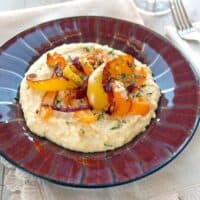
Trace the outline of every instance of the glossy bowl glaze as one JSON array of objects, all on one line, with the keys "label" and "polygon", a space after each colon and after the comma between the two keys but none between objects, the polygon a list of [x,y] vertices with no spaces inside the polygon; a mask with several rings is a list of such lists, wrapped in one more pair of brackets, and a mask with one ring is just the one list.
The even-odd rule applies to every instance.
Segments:
[{"label": "glossy bowl glaze", "polygon": [[[150,174],[165,165],[175,157],[187,144],[192,137],[196,129],[199,117],[198,108],[198,84],[194,74],[191,69],[189,63],[175,47],[162,37],[146,28],[140,25],[125,21],[110,18],[100,17],[73,17],[48,22],[29,29],[19,34],[3,45],[0,49],[0,154],[9,161],[18,167],[30,173],[56,183],[68,186],[83,187],[104,187],[117,185],[136,180]],[[145,132],[124,146],[115,150],[101,153],[95,153],[89,154],[70,151],[56,145],[45,139],[39,137],[31,133],[27,127],[18,103],[18,89],[25,72],[35,60],[46,51],[64,43],[71,43],[73,42],[96,42],[102,44],[106,44],[112,47],[126,52],[147,63],[153,72],[155,80],[161,89],[162,95],[156,117],[151,123]]]}]

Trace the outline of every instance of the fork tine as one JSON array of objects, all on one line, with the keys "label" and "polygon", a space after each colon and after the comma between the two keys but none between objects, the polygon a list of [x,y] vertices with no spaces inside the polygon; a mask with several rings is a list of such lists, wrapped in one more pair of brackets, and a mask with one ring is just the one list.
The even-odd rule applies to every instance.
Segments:
[{"label": "fork tine", "polygon": [[175,0],[170,0],[170,4],[172,15],[175,25],[178,30],[182,30],[182,28],[183,28],[181,24],[182,24],[180,20],[179,15],[175,6]]},{"label": "fork tine", "polygon": [[181,12],[182,17],[184,21],[186,28],[192,28],[192,25],[190,21],[184,6],[182,0],[178,0],[178,5]]},{"label": "fork tine", "polygon": [[185,20],[185,18],[183,10],[181,4],[180,6],[180,1],[179,0],[175,0],[176,4],[177,11],[179,15],[181,22],[182,26],[182,30],[187,29],[188,28],[187,23]]},{"label": "fork tine", "polygon": [[180,7],[179,9],[178,1],[180,0],[174,0],[174,4],[176,12],[177,12],[177,16],[179,20],[179,25],[181,26],[181,30],[186,29],[186,28],[182,15]]}]

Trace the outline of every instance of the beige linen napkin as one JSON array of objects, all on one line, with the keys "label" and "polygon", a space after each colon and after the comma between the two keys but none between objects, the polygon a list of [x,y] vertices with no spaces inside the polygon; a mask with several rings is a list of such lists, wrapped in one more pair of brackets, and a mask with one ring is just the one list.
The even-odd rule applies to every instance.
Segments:
[{"label": "beige linen napkin", "polygon": [[[187,186],[200,183],[200,173],[199,169],[200,159],[200,146],[197,141],[200,140],[200,136],[199,134],[194,137],[192,142],[186,150],[173,162],[158,172],[139,181],[121,186],[112,188],[98,189],[77,189],[66,187],[64,188],[36,178],[15,168],[4,161],[5,166],[11,167],[5,179],[5,184],[13,193],[11,200],[67,200],[99,200],[103,199],[108,200],[119,200],[123,199],[140,200],[179,200],[180,196],[184,200],[190,200],[187,191],[194,191]],[[95,15],[108,16],[125,19],[131,21],[142,23],[142,21],[138,14],[133,7],[132,0],[75,0],[64,3],[18,11],[13,11],[0,13],[0,27],[1,33],[0,40],[0,44],[2,44],[8,39],[23,30],[37,24],[53,19],[64,17],[82,15]],[[197,195],[196,199],[200,199],[199,190],[199,185],[195,185],[195,192],[189,193]],[[187,195],[183,195],[185,191]]]},{"label": "beige linen napkin", "polygon": [[0,13],[0,28],[1,32],[0,37],[0,45],[18,33],[28,28],[41,23],[51,20],[66,17],[86,15],[93,15],[106,16],[125,19],[127,20],[136,22],[141,24],[143,23],[140,17],[137,12],[133,9],[132,0],[72,0],[74,1],[69,1],[65,3],[54,4],[52,5],[22,10],[4,12]]}]

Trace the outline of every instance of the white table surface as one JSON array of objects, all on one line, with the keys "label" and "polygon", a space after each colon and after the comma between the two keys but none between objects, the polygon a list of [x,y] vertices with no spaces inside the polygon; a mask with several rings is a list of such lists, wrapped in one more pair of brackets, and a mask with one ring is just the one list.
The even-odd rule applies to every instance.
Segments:
[{"label": "white table surface", "polygon": [[[4,12],[8,10],[21,9],[29,7],[45,5],[54,3],[68,1],[66,0],[7,0],[2,3],[4,4],[0,3],[0,12]],[[173,25],[171,14],[167,14],[167,15],[157,17],[147,16],[142,15],[143,20],[145,25],[157,32],[164,34],[164,26],[167,25]],[[199,0],[195,0],[189,1],[190,0],[185,0],[185,5],[186,5],[189,16],[192,21],[200,21],[200,14],[199,12],[200,2]],[[0,165],[0,200],[7,200],[9,199],[10,193],[4,186],[4,177],[7,172],[6,168],[1,164]],[[182,154],[177,158],[177,162],[181,162],[184,156],[190,155],[192,154],[191,149],[192,148],[186,148]],[[162,169],[157,172],[149,177],[158,183],[162,182],[163,185],[164,180],[159,180],[159,174],[161,174],[164,169]],[[145,185],[149,185],[149,178],[147,178],[137,182],[137,185],[133,186],[135,187],[140,187],[141,183],[145,188]],[[188,147],[192,146],[195,143],[197,143],[197,138],[200,133],[200,128],[198,128],[197,134],[196,134],[191,142]],[[180,181],[180,185],[182,188],[188,184],[185,181],[184,176]],[[165,167],[170,169],[173,168],[171,165],[176,166],[176,160],[169,165]],[[194,200],[189,196],[187,196],[187,198],[180,199],[183,200],[190,200],[188,199]],[[170,177],[170,170],[168,179],[172,179],[172,184],[175,177]],[[170,188],[175,191],[180,189],[178,188],[173,188],[173,184]],[[198,190],[194,192],[200,192],[200,188],[198,184],[197,189]],[[193,196],[195,200],[199,200],[198,197],[196,199],[194,195],[190,195]],[[199,166],[195,167],[193,168],[199,170]],[[185,190],[190,191],[190,187]],[[196,177],[199,179],[199,184],[200,182],[200,177]],[[189,173],[190,169],[185,173]],[[184,174],[184,172],[180,171],[180,173]],[[125,190],[127,186],[123,186]],[[196,185],[197,182],[192,183]],[[149,188],[149,191],[151,191],[151,188]],[[163,191],[159,191],[160,194]],[[114,189],[117,191],[117,188]],[[166,191],[164,191],[165,193],[166,195]]]},{"label": "white table surface", "polygon": [[32,7],[46,5],[56,3],[68,1],[69,0],[6,0],[2,3],[3,0],[0,0],[0,11],[5,11],[19,9],[27,8]]}]

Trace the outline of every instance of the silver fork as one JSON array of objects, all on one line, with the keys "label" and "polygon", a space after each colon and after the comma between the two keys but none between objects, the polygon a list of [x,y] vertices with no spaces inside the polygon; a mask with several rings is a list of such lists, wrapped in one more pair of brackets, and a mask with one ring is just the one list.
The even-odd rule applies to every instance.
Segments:
[{"label": "silver fork", "polygon": [[170,0],[170,4],[173,18],[178,33],[181,38],[187,40],[191,40],[200,42],[200,31],[195,27],[194,27],[190,21],[183,4],[182,1],[183,0]]}]

